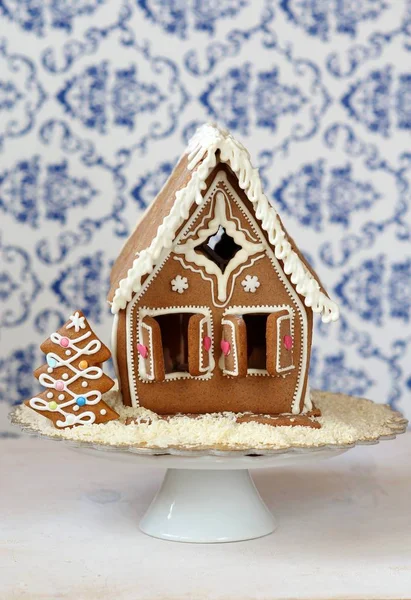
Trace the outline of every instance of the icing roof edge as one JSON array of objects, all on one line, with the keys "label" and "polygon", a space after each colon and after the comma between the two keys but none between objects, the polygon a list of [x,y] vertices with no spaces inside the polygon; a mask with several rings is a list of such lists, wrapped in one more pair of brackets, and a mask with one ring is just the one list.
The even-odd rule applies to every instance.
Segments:
[{"label": "icing roof edge", "polygon": [[296,290],[305,300],[305,305],[312,308],[313,312],[321,314],[323,322],[337,321],[339,314],[338,305],[331,300],[321,288],[319,281],[307,267],[302,259],[293,249],[275,209],[269,202],[263,192],[258,170],[252,167],[249,153],[243,145],[233,138],[229,132],[212,124],[205,124],[199,128],[189,142],[186,151],[188,158],[188,168],[191,172],[191,177],[187,185],[176,193],[171,211],[163,220],[149,247],[141,251],[135,258],[125,277],[119,281],[111,302],[111,308],[113,315],[125,308],[134,293],[138,293],[141,288],[143,277],[151,273],[159,263],[164,250],[171,249],[176,232],[188,216],[193,203],[200,205],[203,200],[202,192],[205,187],[205,181],[217,163],[216,152],[220,152],[219,158],[221,162],[228,163],[238,179],[239,186],[243,189],[253,206],[256,217],[267,234],[276,256],[283,264],[284,271],[289,277]]}]

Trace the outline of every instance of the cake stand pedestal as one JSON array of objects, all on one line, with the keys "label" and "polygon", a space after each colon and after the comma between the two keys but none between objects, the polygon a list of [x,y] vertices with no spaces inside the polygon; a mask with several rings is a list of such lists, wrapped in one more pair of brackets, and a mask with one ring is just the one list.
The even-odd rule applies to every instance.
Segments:
[{"label": "cake stand pedestal", "polygon": [[261,537],[272,533],[277,525],[274,518],[260,497],[248,470],[198,470],[168,469],[160,489],[140,523],[140,530],[151,536],[173,541],[203,543],[230,542]]},{"label": "cake stand pedestal", "polygon": [[348,450],[349,447],[306,449],[273,453],[259,456],[224,453],[220,455],[208,455],[191,453],[155,455],[138,453],[95,446],[93,448],[68,444],[78,452],[92,453],[99,457],[114,460],[128,460],[139,466],[166,468],[166,473],[160,488],[140,523],[140,528],[145,534],[166,540],[178,542],[203,543],[218,543],[248,540],[261,537],[272,533],[276,527],[275,519],[260,497],[248,469],[272,469],[283,466],[299,466],[303,463],[339,455]]}]

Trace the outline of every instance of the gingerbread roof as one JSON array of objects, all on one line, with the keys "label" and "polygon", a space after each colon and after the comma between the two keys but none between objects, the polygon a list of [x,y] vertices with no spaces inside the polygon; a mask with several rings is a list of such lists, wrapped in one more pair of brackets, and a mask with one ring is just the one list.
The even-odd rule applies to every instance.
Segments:
[{"label": "gingerbread roof", "polygon": [[165,185],[153,203],[147,210],[123,248],[113,268],[111,276],[111,287],[108,298],[114,315],[125,308],[134,294],[139,292],[146,276],[150,274],[164,259],[170,250],[177,232],[187,219],[194,204],[200,205],[204,200],[202,192],[206,189],[205,181],[218,162],[227,163],[238,179],[238,184],[252,204],[257,218],[275,252],[276,257],[282,262],[284,270],[300,295],[304,297],[306,306],[311,307],[313,312],[321,314],[324,322],[337,321],[339,314],[338,307],[328,296],[322,287],[320,281],[287,234],[275,209],[264,194],[258,169],[253,168],[248,151],[226,131],[210,124],[206,124],[199,128],[189,143],[187,148]]}]

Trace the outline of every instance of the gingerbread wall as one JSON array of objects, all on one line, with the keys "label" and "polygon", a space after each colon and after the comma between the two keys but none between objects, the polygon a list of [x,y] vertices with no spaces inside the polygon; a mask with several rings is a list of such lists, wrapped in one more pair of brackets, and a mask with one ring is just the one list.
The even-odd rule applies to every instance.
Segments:
[{"label": "gingerbread wall", "polygon": [[[126,309],[119,312],[117,334],[117,352],[118,372],[125,404],[137,403],[161,414],[184,413],[200,413],[226,411],[274,414],[292,411],[293,399],[297,401],[297,410],[302,410],[306,387],[311,345],[312,323],[312,312],[304,306],[303,299],[299,297],[283,272],[256,221],[251,206],[228,167],[219,164],[208,180],[209,187],[205,194],[207,200],[201,208],[196,207],[189,221],[178,232],[177,247],[147,279],[138,298],[133,298]],[[177,306],[196,314],[195,306],[209,312],[212,322],[210,360],[214,360],[214,368],[202,378],[188,376],[181,379],[168,379],[164,381],[146,381],[141,370],[141,347],[145,345],[140,322],[145,311],[168,309],[176,310]],[[230,377],[223,373],[225,364],[220,345],[223,334],[223,322],[228,313],[240,315],[249,310],[263,311],[265,306],[270,307],[267,311],[281,307],[292,311],[293,319],[292,351],[294,368],[281,375],[248,375],[244,377]],[[190,254],[180,251],[189,240],[195,240],[216,216],[218,191],[221,211],[223,195],[227,220],[243,231],[250,254],[229,276],[226,287],[226,297],[222,299],[216,276],[207,272],[204,266],[190,262]]]}]

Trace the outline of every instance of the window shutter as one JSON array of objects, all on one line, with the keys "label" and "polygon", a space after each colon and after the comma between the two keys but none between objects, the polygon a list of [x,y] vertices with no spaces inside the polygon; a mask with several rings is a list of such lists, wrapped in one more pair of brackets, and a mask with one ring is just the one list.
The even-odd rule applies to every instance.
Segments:
[{"label": "window shutter", "polygon": [[198,376],[202,375],[208,371],[210,366],[210,352],[212,352],[211,341],[208,330],[207,318],[202,314],[195,314],[190,317],[188,327],[188,343],[189,347],[188,352],[188,367],[190,375],[194,376]]},{"label": "window shutter", "polygon": [[267,319],[266,334],[267,360],[267,370],[270,375],[275,376],[283,374],[294,368],[293,357],[293,322],[292,324],[293,315],[287,310],[283,310],[270,314]]},{"label": "window shutter", "polygon": [[[160,326],[156,320],[150,316],[145,316],[142,320],[141,327],[142,335],[141,348],[138,346],[140,367],[139,372],[143,379],[159,382],[165,380],[165,372],[163,352]],[[143,369],[140,368],[142,364]]]},{"label": "window shutter", "polygon": [[235,315],[226,315],[222,321],[222,334],[221,349],[223,353],[224,365],[223,374],[234,377],[247,377],[247,334],[245,322],[241,316]]}]

